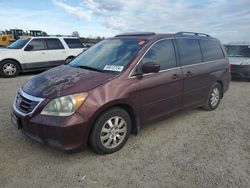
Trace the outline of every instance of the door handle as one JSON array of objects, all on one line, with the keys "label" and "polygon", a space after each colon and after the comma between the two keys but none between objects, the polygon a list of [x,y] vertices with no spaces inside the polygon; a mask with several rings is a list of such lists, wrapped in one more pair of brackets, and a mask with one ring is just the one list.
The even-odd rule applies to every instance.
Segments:
[{"label": "door handle", "polygon": [[187,77],[189,77],[193,75],[191,71],[187,71],[186,74]]},{"label": "door handle", "polygon": [[41,54],[45,54],[45,52],[41,52]]},{"label": "door handle", "polygon": [[180,78],[180,75],[176,74],[173,74],[172,77],[172,79],[176,79]]}]

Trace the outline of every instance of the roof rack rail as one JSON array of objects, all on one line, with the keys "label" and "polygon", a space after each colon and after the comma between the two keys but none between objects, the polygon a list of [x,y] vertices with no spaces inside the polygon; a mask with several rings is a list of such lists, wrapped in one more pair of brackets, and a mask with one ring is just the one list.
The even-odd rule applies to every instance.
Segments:
[{"label": "roof rack rail", "polygon": [[57,37],[74,37],[70,35],[62,35],[58,34],[56,35],[48,35],[46,36]]},{"label": "roof rack rail", "polygon": [[115,37],[130,36],[152,36],[156,34],[153,32],[129,32],[127,33],[123,33],[116,35],[115,36]]},{"label": "roof rack rail", "polygon": [[176,36],[181,35],[186,35],[199,36],[208,37],[212,37],[210,35],[202,33],[190,32],[178,32],[174,35],[178,35]]},{"label": "roof rack rail", "polygon": [[[43,35],[39,36],[33,36],[36,37],[73,37],[75,36],[68,35]],[[79,38],[78,36],[77,38]],[[75,38],[76,38],[77,37],[75,37]]]}]

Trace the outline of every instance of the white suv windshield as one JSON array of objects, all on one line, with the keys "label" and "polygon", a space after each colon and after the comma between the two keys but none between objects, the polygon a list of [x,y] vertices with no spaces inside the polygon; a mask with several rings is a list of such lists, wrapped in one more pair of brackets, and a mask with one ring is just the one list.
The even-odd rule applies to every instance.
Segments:
[{"label": "white suv windshield", "polygon": [[103,41],[102,41],[87,50],[80,55],[76,58],[70,63],[70,66],[82,68],[86,69],[90,69],[98,71],[109,71],[120,72],[124,70],[129,64],[130,62],[141,47],[144,42],[140,42],[143,40],[137,39],[108,39]]},{"label": "white suv windshield", "polygon": [[28,42],[30,39],[28,38],[22,38],[24,39],[19,39],[13,43],[8,46],[7,48],[12,49],[20,49],[24,47]]}]

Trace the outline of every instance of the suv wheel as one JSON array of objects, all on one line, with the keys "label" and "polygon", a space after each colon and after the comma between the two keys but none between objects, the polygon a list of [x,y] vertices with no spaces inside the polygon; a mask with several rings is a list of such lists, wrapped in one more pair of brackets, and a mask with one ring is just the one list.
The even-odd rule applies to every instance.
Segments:
[{"label": "suv wheel", "polygon": [[211,88],[206,103],[203,107],[204,109],[209,110],[214,110],[219,106],[222,95],[222,89],[220,84],[219,83],[215,83]]},{"label": "suv wheel", "polygon": [[20,71],[20,69],[18,63],[14,61],[10,60],[7,60],[3,61],[0,65],[0,74],[1,76],[6,78],[10,77],[14,77],[18,75]]},{"label": "suv wheel", "polygon": [[91,132],[89,141],[92,148],[96,153],[101,154],[109,154],[117,151],[122,148],[125,144],[129,136],[131,129],[131,119],[128,113],[124,110],[120,108],[113,108],[103,113],[97,120]]}]

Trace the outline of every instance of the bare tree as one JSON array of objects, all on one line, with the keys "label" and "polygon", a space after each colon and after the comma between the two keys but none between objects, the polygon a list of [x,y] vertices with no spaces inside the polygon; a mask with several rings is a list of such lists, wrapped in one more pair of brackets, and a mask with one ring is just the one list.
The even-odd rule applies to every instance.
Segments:
[{"label": "bare tree", "polygon": [[71,36],[76,37],[80,37],[80,35],[78,31],[73,31],[75,32],[72,32]]}]

